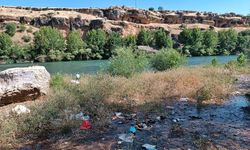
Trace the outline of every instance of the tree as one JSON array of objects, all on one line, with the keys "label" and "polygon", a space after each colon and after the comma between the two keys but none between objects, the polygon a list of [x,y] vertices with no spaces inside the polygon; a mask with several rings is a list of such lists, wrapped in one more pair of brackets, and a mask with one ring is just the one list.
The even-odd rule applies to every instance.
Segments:
[{"label": "tree", "polygon": [[163,71],[169,69],[175,68],[180,66],[180,65],[184,63],[184,59],[185,60],[183,56],[175,50],[173,49],[162,49],[162,50],[154,55],[151,60],[151,64],[153,68],[159,71]]},{"label": "tree", "polygon": [[7,24],[5,28],[6,28],[5,34],[6,32],[10,37],[11,35],[11,37],[15,35],[16,31],[16,25],[13,23],[9,23],[11,24]]},{"label": "tree", "polygon": [[203,34],[203,45],[206,52],[205,56],[206,55],[212,55],[214,54],[218,44],[218,36],[217,32],[216,32],[212,30],[206,30]]},{"label": "tree", "polygon": [[155,46],[160,49],[163,48],[171,48],[173,47],[173,43],[172,39],[168,36],[164,30],[160,29],[156,31],[154,36],[155,42]]},{"label": "tree", "polygon": [[117,47],[122,47],[123,45],[123,40],[120,34],[116,32],[112,32],[109,36],[105,45],[105,56],[106,58],[110,58],[115,52],[115,49],[119,48]]},{"label": "tree", "polygon": [[224,30],[219,32],[218,35],[219,42],[218,51],[219,54],[223,54],[227,53],[229,54],[233,54],[237,44],[237,36],[238,36],[236,31],[232,29],[228,29],[230,30]]},{"label": "tree", "polygon": [[75,30],[76,31],[71,31],[67,37],[67,41],[66,58],[67,60],[71,60],[75,58],[77,58],[81,60],[82,59],[82,55],[81,51],[86,48],[86,45],[82,39],[81,36],[80,32]]},{"label": "tree", "polygon": [[34,34],[34,42],[36,53],[36,54],[41,55],[47,55],[52,61],[57,60],[62,60],[63,58],[65,46],[65,41],[63,36],[61,32],[56,29],[54,29],[50,27],[41,27],[39,31]]},{"label": "tree", "polygon": [[94,59],[102,59],[104,54],[104,46],[106,42],[106,33],[101,29],[93,29],[89,31],[88,31],[86,35],[86,41],[87,45],[92,51],[92,56],[90,56]]},{"label": "tree", "polygon": [[155,8],[151,7],[150,6],[149,11],[154,11],[154,9]]},{"label": "tree", "polygon": [[143,28],[139,33],[137,37],[137,44],[140,45],[145,45],[150,46],[148,45],[153,45],[153,36],[152,32]]},{"label": "tree", "polygon": [[250,30],[247,30],[240,32],[238,35],[236,50],[237,52],[241,52],[246,53],[249,49],[250,51]]},{"label": "tree", "polygon": [[9,56],[9,52],[10,48],[12,45],[11,37],[7,34],[5,33],[0,33],[0,56]]},{"label": "tree", "polygon": [[158,11],[163,11],[165,9],[161,6],[159,6],[158,9]]}]

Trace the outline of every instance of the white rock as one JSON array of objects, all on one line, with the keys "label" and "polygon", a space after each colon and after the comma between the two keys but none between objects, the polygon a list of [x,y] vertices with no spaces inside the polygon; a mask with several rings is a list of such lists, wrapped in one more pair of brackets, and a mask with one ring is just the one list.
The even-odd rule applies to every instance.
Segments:
[{"label": "white rock", "polygon": [[147,150],[156,150],[156,146],[155,145],[145,144],[141,146]]},{"label": "white rock", "polygon": [[79,85],[77,84],[80,84],[80,81],[76,80],[71,80],[71,83]]},{"label": "white rock", "polygon": [[30,108],[29,110],[26,106],[22,105],[18,105],[12,109],[12,112],[18,114],[18,115],[23,114],[30,113]]},{"label": "white rock", "polygon": [[4,71],[0,72],[0,105],[4,105],[12,103],[25,101],[29,100],[33,100],[39,97],[40,96],[48,94],[49,88],[50,75],[47,71],[44,66],[34,66],[32,67],[16,68],[8,69]]}]

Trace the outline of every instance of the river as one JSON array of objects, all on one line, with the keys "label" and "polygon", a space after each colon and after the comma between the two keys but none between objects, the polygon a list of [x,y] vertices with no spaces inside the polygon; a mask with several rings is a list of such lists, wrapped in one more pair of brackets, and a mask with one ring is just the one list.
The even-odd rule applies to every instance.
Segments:
[{"label": "river", "polygon": [[[0,65],[0,71],[2,71],[9,68],[20,67],[25,67],[34,65],[38,65],[45,66],[48,71],[52,74],[59,73],[67,74],[84,73],[89,74],[93,74],[99,71],[103,68],[108,65],[108,60],[92,60],[90,61],[78,61],[58,62],[54,62],[38,63],[30,64],[32,63],[12,64],[8,64]],[[191,57],[187,58],[187,66],[204,65],[209,64],[213,58],[217,58],[218,62],[223,64],[229,62],[227,61],[236,60],[238,56],[202,56],[198,57]]]}]

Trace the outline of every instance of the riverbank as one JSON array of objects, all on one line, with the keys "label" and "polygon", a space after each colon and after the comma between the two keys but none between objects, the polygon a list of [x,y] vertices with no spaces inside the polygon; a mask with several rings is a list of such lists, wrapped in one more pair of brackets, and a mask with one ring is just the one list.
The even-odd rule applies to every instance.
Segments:
[{"label": "riverbank", "polygon": [[[245,141],[250,133],[245,126],[238,126],[237,128],[243,127],[238,134],[238,140],[230,140],[237,131],[234,127],[243,120],[238,119],[232,127],[231,117],[229,113],[230,107],[226,107],[224,101],[237,90],[235,79],[236,75],[242,74],[244,69],[244,74],[250,73],[245,68],[233,70],[219,66],[215,67],[209,66],[204,67],[196,67],[190,68],[184,67],[163,72],[147,72],[135,75],[130,78],[118,77],[103,74],[93,75],[84,75],[80,80],[80,84],[72,83],[72,76],[58,76],[53,78],[51,85],[51,90],[50,95],[45,99],[24,104],[32,111],[29,114],[17,115],[9,113],[8,117],[1,115],[1,124],[0,145],[4,148],[28,147],[31,145],[40,147],[40,149],[71,149],[101,149],[102,146],[106,149],[112,149],[132,147],[140,150],[142,144],[147,143],[156,145],[158,149],[170,148],[201,148],[198,146],[204,146],[228,148],[245,148],[250,146]],[[138,130],[133,144],[124,142],[119,143],[118,134],[127,133],[131,123],[138,124],[144,122],[148,126],[153,126],[145,130]],[[92,124],[92,128],[88,130],[80,130],[81,121],[73,117],[81,112],[90,116],[90,120]],[[218,113],[219,111],[225,109],[227,117],[225,123],[220,117],[226,114]],[[219,128],[217,132],[211,128],[216,128],[223,125],[228,130],[223,130]],[[116,116],[114,112],[122,112],[125,118]],[[12,105],[0,109],[2,110],[11,110]],[[201,116],[195,112],[199,110],[204,110]],[[237,112],[243,113],[243,116],[248,116],[237,107]],[[207,117],[210,113],[214,111],[214,116]],[[246,129],[245,131],[241,133],[242,129]],[[242,121],[247,124],[247,120]],[[194,131],[193,126],[197,126]]]}]

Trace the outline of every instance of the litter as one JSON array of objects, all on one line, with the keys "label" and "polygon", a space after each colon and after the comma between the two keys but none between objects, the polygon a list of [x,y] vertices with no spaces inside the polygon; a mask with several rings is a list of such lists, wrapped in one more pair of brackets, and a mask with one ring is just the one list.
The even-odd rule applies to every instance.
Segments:
[{"label": "litter", "polygon": [[124,119],[124,116],[121,115],[124,115],[120,112],[115,112],[115,117],[112,118],[114,119],[119,118],[120,119]]},{"label": "litter", "polygon": [[76,79],[79,80],[81,76],[79,76],[81,75],[77,73],[76,75]]},{"label": "litter", "polygon": [[124,142],[132,143],[134,139],[132,135],[128,134],[120,134],[119,137],[119,139],[123,141]]},{"label": "litter", "polygon": [[185,102],[186,102],[190,99],[188,98],[180,98],[180,101]]},{"label": "litter", "polygon": [[75,115],[75,119],[81,120],[79,119],[84,120],[82,119],[84,115],[84,114],[81,112]]},{"label": "litter", "polygon": [[174,109],[174,107],[170,106],[166,106],[167,109]]},{"label": "litter", "polygon": [[136,132],[136,128],[133,126],[132,125],[129,129],[129,132],[135,134]]},{"label": "litter", "polygon": [[156,150],[156,146],[155,145],[145,144],[141,146],[147,150]]},{"label": "litter", "polygon": [[13,112],[19,115],[22,114],[30,113],[30,108],[29,110],[26,106],[20,105],[18,105],[12,109],[12,113]]},{"label": "litter", "polygon": [[91,128],[91,124],[89,120],[83,120],[81,125],[80,128],[82,130],[86,130]]},{"label": "litter", "polygon": [[76,84],[80,84],[80,81],[76,80],[71,80],[71,83]]},{"label": "litter", "polygon": [[152,126],[149,126],[144,123],[140,123],[136,125],[137,129],[140,130],[148,130],[152,128]]},{"label": "litter", "polygon": [[159,121],[166,119],[166,117],[164,116],[159,116],[155,118]]}]

